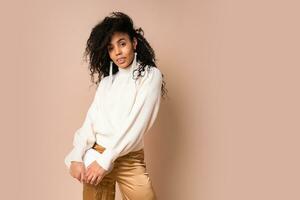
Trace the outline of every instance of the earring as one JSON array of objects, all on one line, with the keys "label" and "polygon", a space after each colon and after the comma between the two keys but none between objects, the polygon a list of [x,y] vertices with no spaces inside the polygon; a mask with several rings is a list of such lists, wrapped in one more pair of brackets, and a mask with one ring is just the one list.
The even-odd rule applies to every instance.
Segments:
[{"label": "earring", "polygon": [[137,52],[134,52],[133,68],[132,66],[131,70],[131,74],[133,74],[133,70],[136,68],[137,64]]},{"label": "earring", "polygon": [[134,71],[137,67],[137,52],[134,52],[134,57],[133,64],[131,65],[133,65],[131,69],[131,73],[134,77]]},{"label": "earring", "polygon": [[112,83],[112,73],[113,63],[114,62],[110,61],[110,66],[109,75],[111,83]]},{"label": "earring", "polygon": [[137,52],[133,53],[135,54],[134,57],[135,55],[134,59],[135,65],[136,67],[137,61]]}]

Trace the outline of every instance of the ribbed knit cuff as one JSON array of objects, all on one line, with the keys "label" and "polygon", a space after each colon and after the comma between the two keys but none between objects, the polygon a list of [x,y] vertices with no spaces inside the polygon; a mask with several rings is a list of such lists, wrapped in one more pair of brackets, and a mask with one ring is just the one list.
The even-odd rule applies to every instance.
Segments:
[{"label": "ribbed knit cuff", "polygon": [[83,158],[84,148],[74,147],[70,153],[66,156],[64,161],[66,166],[67,166],[68,170],[70,168],[71,162],[72,161],[83,162]]},{"label": "ribbed knit cuff", "polygon": [[106,149],[101,155],[100,157],[96,159],[96,162],[104,169],[108,171],[112,169],[111,168],[113,165],[113,163],[117,157],[117,153],[112,150]]}]

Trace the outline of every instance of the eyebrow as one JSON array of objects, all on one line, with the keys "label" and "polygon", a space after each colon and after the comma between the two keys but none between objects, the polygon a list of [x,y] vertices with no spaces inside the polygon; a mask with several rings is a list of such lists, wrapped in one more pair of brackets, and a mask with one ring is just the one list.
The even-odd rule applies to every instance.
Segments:
[{"label": "eyebrow", "polygon": [[[117,43],[122,40],[125,40],[125,38],[124,37],[120,38],[117,42]],[[112,43],[110,43],[107,45],[112,45]]]}]

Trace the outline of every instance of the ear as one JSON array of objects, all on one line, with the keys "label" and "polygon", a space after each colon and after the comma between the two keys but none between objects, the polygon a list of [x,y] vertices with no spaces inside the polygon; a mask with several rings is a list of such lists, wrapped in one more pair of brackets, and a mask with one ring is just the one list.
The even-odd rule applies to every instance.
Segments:
[{"label": "ear", "polygon": [[133,39],[133,44],[135,50],[137,45],[137,40],[135,36]]}]

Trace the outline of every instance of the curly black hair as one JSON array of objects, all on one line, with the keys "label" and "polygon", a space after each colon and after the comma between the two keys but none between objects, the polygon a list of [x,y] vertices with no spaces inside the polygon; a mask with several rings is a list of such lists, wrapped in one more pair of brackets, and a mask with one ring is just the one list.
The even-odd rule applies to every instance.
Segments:
[{"label": "curly black hair", "polygon": [[[84,55],[85,60],[89,63],[89,68],[91,79],[91,81],[97,85],[101,82],[101,78],[109,75],[109,67],[111,59],[110,59],[107,47],[112,37],[115,32],[120,32],[128,34],[132,43],[134,36],[138,42],[136,48],[137,56],[137,60],[139,60],[140,66],[134,70],[133,74],[138,71],[136,78],[143,76],[146,66],[153,67],[157,67],[155,61],[156,63],[155,53],[154,51],[144,36],[144,31],[140,28],[135,28],[132,20],[129,16],[121,12],[111,12],[109,16],[105,17],[104,19],[94,26],[87,41],[85,50]],[[161,88],[163,99],[167,92],[166,85],[164,79]],[[117,66],[113,62],[113,75],[119,71]],[[98,75],[98,78],[95,82],[94,78],[94,74]],[[164,77],[163,73],[161,77]]]}]

